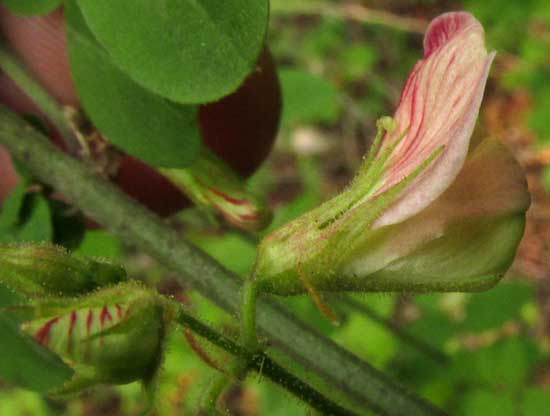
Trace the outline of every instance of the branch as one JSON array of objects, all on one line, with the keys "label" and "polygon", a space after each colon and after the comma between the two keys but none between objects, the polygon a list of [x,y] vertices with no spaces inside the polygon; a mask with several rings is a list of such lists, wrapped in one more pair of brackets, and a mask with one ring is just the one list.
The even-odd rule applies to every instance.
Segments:
[{"label": "branch", "polygon": [[[251,354],[243,347],[213,330],[188,314],[182,309],[177,318],[178,322],[209,341],[215,345],[240,358],[246,358],[253,370],[266,377],[275,383],[280,385],[299,398],[324,414],[348,416],[353,416],[354,414],[341,407],[324,396],[313,388],[296,377],[281,366],[264,353],[259,353]],[[219,395],[215,395],[216,400]]]},{"label": "branch", "polygon": [[[185,277],[185,281],[206,297],[230,313],[236,313],[240,305],[240,283],[236,277],[203,252],[182,239],[179,235],[146,209],[134,203],[113,185],[95,176],[76,160],[62,153],[28,124],[0,105],[0,142],[38,178],[61,192],[88,215],[124,240],[137,246],[154,257],[161,263]],[[357,408],[364,409],[369,408],[381,414],[392,416],[404,415],[413,416],[440,415],[444,413],[422,399],[408,392],[368,364],[298,320],[273,300],[258,299],[258,328],[270,341],[326,381],[325,391],[339,390]]]},{"label": "branch", "polygon": [[337,4],[320,1],[308,1],[280,0],[278,1],[272,1],[271,9],[274,14],[289,14],[310,15],[327,17],[331,17],[384,26],[397,30],[415,33],[419,34],[423,34],[428,25],[427,20],[409,17],[403,17],[386,11],[369,9],[359,4]]}]

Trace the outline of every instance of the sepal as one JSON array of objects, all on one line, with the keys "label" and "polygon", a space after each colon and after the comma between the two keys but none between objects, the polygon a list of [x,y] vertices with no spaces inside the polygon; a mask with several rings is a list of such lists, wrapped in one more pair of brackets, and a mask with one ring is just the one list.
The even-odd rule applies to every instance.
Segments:
[{"label": "sepal", "polygon": [[26,309],[26,319],[21,325],[22,330],[35,339],[35,341],[54,352],[75,371],[74,377],[61,389],[51,393],[57,396],[78,393],[85,389],[101,383],[116,384],[124,384],[134,381],[142,381],[147,385],[153,381],[162,361],[166,336],[174,321],[175,309],[169,302],[155,292],[136,283],[123,283],[111,288],[103,289],[81,298],[66,298],[46,300],[36,300],[18,309]]},{"label": "sepal", "polygon": [[238,175],[234,170],[205,147],[192,165],[185,169],[161,169],[162,173],[178,187],[203,211],[214,221],[216,215],[220,215],[229,223],[237,228],[252,232],[261,230],[268,226],[272,218],[272,214],[266,202],[260,197],[251,192],[247,187],[245,180]]},{"label": "sepal", "polygon": [[77,255],[69,253],[65,248],[48,243],[25,243],[21,244],[14,244],[0,245],[0,282],[20,294],[30,298],[69,296],[82,294],[104,286],[113,285],[126,280],[126,273],[124,268],[105,259]]}]

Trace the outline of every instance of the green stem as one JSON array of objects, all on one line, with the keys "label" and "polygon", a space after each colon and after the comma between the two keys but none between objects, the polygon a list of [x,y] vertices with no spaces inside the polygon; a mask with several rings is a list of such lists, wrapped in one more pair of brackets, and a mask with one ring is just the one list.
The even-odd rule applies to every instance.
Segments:
[{"label": "green stem", "polygon": [[257,289],[254,279],[247,279],[243,285],[243,289],[241,311],[241,342],[243,346],[253,353],[257,351],[259,347],[257,336],[256,326]]},{"label": "green stem", "polygon": [[50,95],[40,83],[33,79],[18,59],[4,46],[0,42],[0,69],[25,93],[53,124],[61,135],[70,152],[73,153],[78,149],[78,143],[68,123],[62,108],[55,98]]},{"label": "green stem", "polygon": [[197,412],[199,416],[203,415],[207,416],[219,414],[217,407],[218,402],[220,397],[227,388],[229,384],[230,380],[226,375],[222,373],[218,373],[212,381],[207,390],[201,402],[199,411]]},{"label": "green stem", "polygon": [[[184,240],[179,233],[163,223],[159,218],[132,201],[113,185],[93,175],[83,164],[59,151],[42,135],[13,113],[0,106],[0,142],[38,178],[51,186],[64,195],[89,216],[125,241],[134,244],[180,275],[184,282],[230,313],[234,313],[241,307],[240,286],[237,278],[209,256]],[[421,398],[407,391],[370,365],[299,320],[277,303],[268,299],[258,299],[257,324],[270,343],[281,349],[310,371],[315,373],[326,382],[317,384],[329,397],[337,391],[346,396],[351,406],[363,409],[372,409],[380,414],[392,416],[402,415],[415,416],[442,415],[441,411]]]},{"label": "green stem", "polygon": [[[313,408],[325,413],[333,415],[352,415],[355,414],[343,408],[326,397],[321,393],[286,370],[263,352],[252,353],[246,348],[225,337],[187,313],[181,305],[176,318],[178,323],[238,358],[233,363],[230,369],[230,374],[233,379],[239,379],[250,369],[255,371],[281,386],[306,403],[310,404]],[[216,405],[218,398],[231,380],[226,374],[220,374],[211,384],[202,404],[202,409],[211,410]]]},{"label": "green stem", "polygon": [[232,364],[228,376],[224,374],[218,374],[210,386],[205,396],[205,400],[202,405],[203,412],[210,415],[215,409],[220,397],[231,382],[231,378],[236,380],[246,377],[249,370],[253,355],[259,348],[256,331],[256,309],[257,291],[253,279],[247,279],[243,285],[242,291],[241,326],[240,342],[248,354],[244,354],[237,357]]}]

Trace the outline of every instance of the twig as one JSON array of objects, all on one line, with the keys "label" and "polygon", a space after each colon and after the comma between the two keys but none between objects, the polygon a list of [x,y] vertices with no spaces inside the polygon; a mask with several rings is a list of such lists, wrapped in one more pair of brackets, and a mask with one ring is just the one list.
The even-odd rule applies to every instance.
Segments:
[{"label": "twig", "polygon": [[426,20],[416,18],[399,16],[387,11],[370,9],[358,4],[343,4],[339,5],[332,3],[317,1],[306,1],[280,0],[278,1],[272,1],[271,9],[274,14],[289,14],[312,15],[327,17],[333,17],[356,21],[362,23],[367,23],[384,26],[392,29],[420,34],[423,34],[429,24]]},{"label": "twig", "polygon": [[[179,323],[218,346],[238,357],[243,358],[245,362],[249,363],[250,368],[260,373],[274,382],[282,386],[299,398],[324,414],[350,416],[354,414],[328,399],[322,394],[283,368],[263,352],[252,353],[240,345],[225,337],[199,321],[181,309],[177,318]],[[225,377],[215,380],[215,381],[208,395],[207,401],[216,401],[225,386]],[[245,372],[244,369],[238,369],[237,372]]]}]

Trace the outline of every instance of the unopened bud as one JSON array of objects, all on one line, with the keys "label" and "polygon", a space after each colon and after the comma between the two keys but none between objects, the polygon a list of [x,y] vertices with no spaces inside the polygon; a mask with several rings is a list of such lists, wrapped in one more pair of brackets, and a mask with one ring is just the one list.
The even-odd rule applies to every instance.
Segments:
[{"label": "unopened bud", "polygon": [[113,264],[106,260],[71,254],[62,247],[50,244],[44,243],[42,244],[18,244],[0,245],[0,283],[29,298],[71,296],[89,292],[97,288],[118,283],[126,279],[126,272],[121,266]]},{"label": "unopened bud", "polygon": [[211,216],[218,214],[235,227],[248,231],[258,231],[263,229],[271,222],[272,216],[270,209],[263,199],[248,190],[245,180],[240,177],[224,162],[207,149],[203,149],[200,153],[198,158],[192,165],[185,169],[161,169],[162,173],[184,192],[197,206]]},{"label": "unopened bud", "polygon": [[168,302],[156,293],[135,283],[122,283],[122,284],[95,292],[82,298],[34,301],[30,306],[26,306],[28,319],[21,325],[22,330],[35,339],[38,343],[54,352],[75,371],[74,377],[57,394],[75,393],[99,383],[121,384],[141,380],[147,381],[152,378],[160,364],[166,332],[173,319],[173,315]]}]

